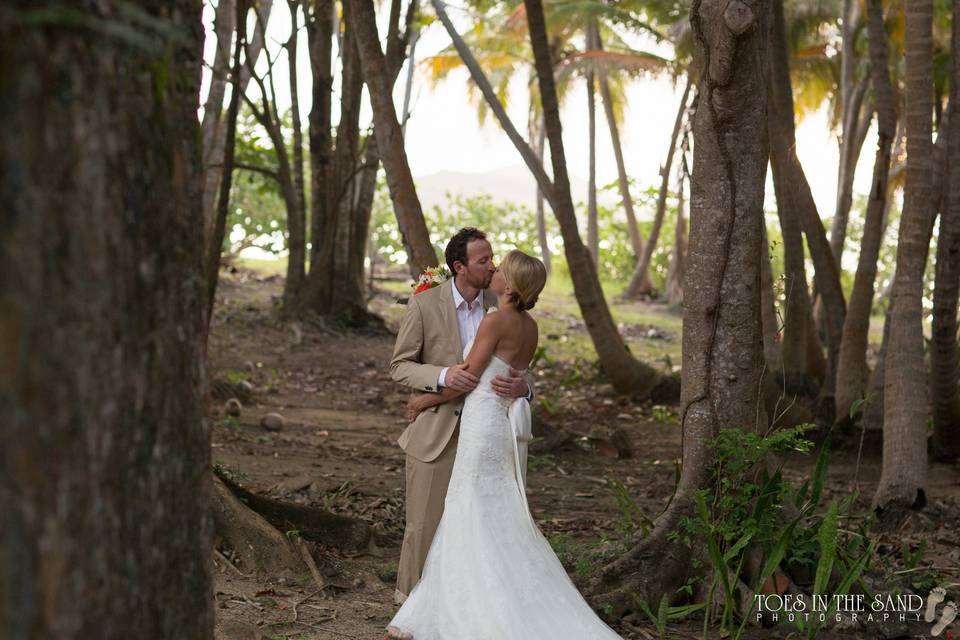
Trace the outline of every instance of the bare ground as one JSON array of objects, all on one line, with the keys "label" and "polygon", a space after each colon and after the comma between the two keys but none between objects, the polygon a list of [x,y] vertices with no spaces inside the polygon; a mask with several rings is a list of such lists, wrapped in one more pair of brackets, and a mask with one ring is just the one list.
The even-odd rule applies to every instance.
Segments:
[{"label": "bare ground", "polygon": [[[279,324],[274,310],[283,285],[280,279],[242,270],[222,274],[210,343],[211,376],[251,382],[255,390],[254,401],[234,420],[218,410],[213,422],[213,459],[258,493],[363,518],[375,529],[376,546],[362,553],[350,554],[321,549],[317,562],[328,586],[320,592],[305,570],[302,578],[253,577],[222,548],[215,555],[217,638],[244,639],[379,638],[396,609],[392,600],[403,523],[404,457],[395,441],[406,424],[401,412],[407,393],[388,378],[388,363],[394,339],[387,331],[345,332]],[[622,549],[628,524],[606,480],[619,480],[644,513],[653,518],[663,509],[673,491],[681,443],[675,408],[656,408],[618,397],[583,364],[555,359],[538,367],[538,392],[552,399],[547,423],[579,434],[560,449],[530,455],[529,500],[537,521],[576,580],[588,575],[601,561]],[[955,594],[960,578],[957,533],[960,529],[960,472],[956,466],[931,466],[928,512],[911,518],[901,530],[878,537],[880,580],[909,580],[951,582]],[[824,497],[843,497],[853,490],[857,465],[856,447],[833,454]],[[856,503],[865,510],[880,473],[880,448],[868,438],[856,478],[863,496]],[[891,622],[852,631],[825,633],[817,637],[920,637],[930,625],[899,626]],[[653,622],[636,615],[614,626],[624,638],[659,638]],[[815,455],[789,458],[784,475],[798,484],[812,473]],[[668,625],[664,638],[702,637],[702,616]],[[394,324],[402,311],[392,294],[380,293],[370,305]],[[282,431],[268,431],[260,426],[260,418],[273,411],[287,419]],[[749,630],[747,638],[785,638],[791,627]],[[619,430],[633,456],[619,457],[608,436]],[[927,552],[913,562],[901,547],[915,550],[925,542]],[[646,327],[632,329],[659,339],[678,340],[669,330],[656,337]],[[719,628],[711,627],[708,637],[719,637]]]}]

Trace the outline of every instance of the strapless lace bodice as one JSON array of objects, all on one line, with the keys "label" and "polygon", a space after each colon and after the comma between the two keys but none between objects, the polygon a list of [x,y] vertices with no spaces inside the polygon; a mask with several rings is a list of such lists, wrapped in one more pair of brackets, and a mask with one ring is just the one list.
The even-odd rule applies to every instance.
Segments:
[{"label": "strapless lace bodice", "polygon": [[442,517],[428,553],[421,578],[389,625],[412,634],[416,640],[612,640],[621,638],[598,618],[578,592],[531,516],[524,489],[525,444],[519,443],[514,431],[524,432],[529,439],[530,411],[526,399],[504,399],[496,395],[490,384],[494,376],[507,373],[510,365],[495,355],[480,377],[479,386],[466,397],[462,411],[456,455]]}]

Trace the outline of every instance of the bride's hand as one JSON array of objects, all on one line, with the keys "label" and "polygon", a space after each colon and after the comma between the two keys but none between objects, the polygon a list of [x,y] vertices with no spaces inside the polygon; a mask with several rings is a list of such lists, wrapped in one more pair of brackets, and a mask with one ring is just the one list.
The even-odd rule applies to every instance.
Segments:
[{"label": "bride's hand", "polygon": [[422,412],[429,406],[424,403],[424,400],[429,397],[428,394],[419,394],[417,395],[411,396],[406,405],[406,413],[408,421],[413,422],[418,416]]}]

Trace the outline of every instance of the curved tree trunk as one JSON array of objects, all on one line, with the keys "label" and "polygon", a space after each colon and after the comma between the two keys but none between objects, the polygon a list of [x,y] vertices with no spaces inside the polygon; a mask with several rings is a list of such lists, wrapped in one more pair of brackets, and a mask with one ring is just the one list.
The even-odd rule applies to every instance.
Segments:
[{"label": "curved tree trunk", "polygon": [[[830,233],[830,243],[836,264],[841,265],[842,256],[848,225],[850,208],[852,204],[853,182],[863,143],[872,118],[872,108],[863,104],[870,78],[865,76],[844,99],[843,111],[842,136],[838,174],[837,200]],[[843,66],[847,65],[847,24],[845,20],[844,27],[844,41]],[[849,45],[851,49],[853,44],[851,40]]]},{"label": "curved tree trunk", "polygon": [[794,377],[807,372],[807,339],[810,334],[808,327],[811,315],[811,304],[805,268],[805,256],[800,215],[795,185],[790,182],[797,178],[790,173],[790,153],[796,143],[791,134],[793,127],[793,111],[792,96],[787,94],[788,89],[777,89],[778,84],[790,82],[781,4],[775,9],[771,18],[771,41],[769,90],[769,118],[767,122],[770,137],[771,165],[783,246],[784,277],[782,282],[784,301],[781,352],[784,377]]},{"label": "curved tree trunk", "polygon": [[932,0],[914,0],[906,5],[905,47],[906,67],[907,180],[897,248],[896,273],[893,286],[889,344],[886,360],[884,399],[883,460],[881,478],[872,504],[882,513],[895,513],[909,507],[922,508],[925,504],[927,460],[926,425],[926,371],[923,350],[922,309],[923,277],[928,249],[930,222],[933,216],[931,116],[932,110]]},{"label": "curved tree trunk", "polygon": [[[676,116],[666,160],[661,170],[661,183],[654,220],[644,250],[627,287],[622,295],[626,299],[636,299],[653,294],[653,289],[649,273],[652,257],[657,245],[660,231],[665,213],[670,173],[679,135],[683,122],[683,117],[687,109],[687,104],[690,92],[691,82],[688,76],[681,99],[680,105]],[[650,285],[649,289],[641,289],[644,282]]]},{"label": "curved tree trunk", "polygon": [[[956,460],[960,455],[960,390],[958,386],[957,322],[958,288],[960,281],[960,127],[954,121],[947,133],[947,175],[944,179],[945,190],[937,245],[931,352],[931,363],[934,431],[932,442],[932,452],[935,459],[946,461]],[[960,5],[955,3],[953,8],[950,107],[952,120],[956,120],[956,105],[960,93],[957,86],[960,81]]]},{"label": "curved tree trunk", "polygon": [[389,189],[400,231],[411,251],[409,261],[412,268],[419,271],[438,264],[437,256],[431,242],[405,151],[402,133],[392,98],[392,78],[389,74],[377,31],[375,11],[371,0],[348,0],[344,3],[345,21],[352,21],[365,81],[368,88],[374,115],[374,128],[377,146],[384,168]]},{"label": "curved tree trunk", "polygon": [[[836,368],[846,310],[837,267],[805,175],[796,155],[793,91],[791,87],[782,0],[772,3],[770,67],[771,117],[771,163],[773,167],[775,184],[780,183],[777,192],[779,205],[781,192],[791,212],[787,217],[798,219],[805,235],[815,269],[816,287],[825,306],[825,329],[828,351],[828,372],[820,393],[829,408],[834,394]],[[785,335],[784,354],[785,365],[789,367],[787,340]],[[790,331],[791,319],[788,311],[786,332]],[[793,285],[799,290],[801,283],[797,282]]]},{"label": "curved tree trunk", "polygon": [[542,3],[540,0],[525,0],[529,33],[534,56],[547,134],[550,145],[555,187],[553,209],[560,226],[567,262],[580,310],[598,355],[601,366],[615,388],[622,393],[632,393],[643,398],[649,396],[660,379],[659,373],[651,367],[636,360],[630,353],[617,329],[603,294],[594,264],[580,237],[571,195],[562,137],[562,127]]},{"label": "curved tree trunk", "polygon": [[742,11],[722,13],[723,4],[694,2],[691,20],[696,43],[695,58],[705,70],[699,86],[700,97],[694,123],[694,164],[691,185],[691,228],[683,323],[682,426],[684,435],[682,472],[675,496],[648,536],[606,568],[590,587],[615,616],[640,598],[659,603],[662,594],[671,599],[693,570],[691,549],[668,535],[684,517],[694,515],[694,492],[711,486],[710,472],[716,456],[708,442],[722,427],[735,426],[748,430],[766,427],[766,418],[758,398],[762,366],[760,297],[764,184],[768,157],[766,119],[766,73],[762,61],[766,31],[765,2],[738,3]]},{"label": "curved tree trunk", "polygon": [[[601,97],[609,130],[618,172],[618,185],[627,222],[628,231],[635,257],[638,261],[643,253],[644,241],[635,215],[628,177],[623,156],[621,141],[607,75],[602,69],[599,76],[599,85]],[[595,33],[596,44],[597,48],[602,50],[603,46],[599,33]],[[652,288],[647,272],[642,287],[648,289]]]},{"label": "curved tree trunk", "polygon": [[212,638],[212,536],[209,426],[203,412],[205,302],[201,148],[197,113],[202,57],[201,3],[192,0],[101,2],[83,6],[83,28],[72,22],[74,4],[16,0],[0,10],[0,107],[5,123],[0,142],[0,193],[4,194],[0,226],[0,470],[0,638]]},{"label": "curved tree trunk", "polygon": [[878,142],[871,189],[867,205],[858,265],[844,325],[837,371],[836,406],[836,418],[838,422],[847,422],[852,404],[864,396],[869,373],[866,360],[866,354],[880,247],[882,242],[884,209],[886,202],[892,145],[897,126],[895,105],[888,67],[888,53],[881,0],[868,0],[868,25],[870,57],[878,124]]}]

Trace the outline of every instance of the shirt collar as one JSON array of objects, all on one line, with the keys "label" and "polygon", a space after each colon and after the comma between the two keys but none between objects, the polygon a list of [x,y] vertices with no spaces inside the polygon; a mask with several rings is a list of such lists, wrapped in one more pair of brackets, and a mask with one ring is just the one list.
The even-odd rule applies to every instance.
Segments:
[{"label": "shirt collar", "polygon": [[[461,304],[466,302],[465,300],[459,291],[454,281],[452,284],[452,293],[454,305],[455,308],[459,308]],[[466,305],[468,309],[474,308],[476,304],[482,302],[483,291],[479,291],[473,302]]]}]

